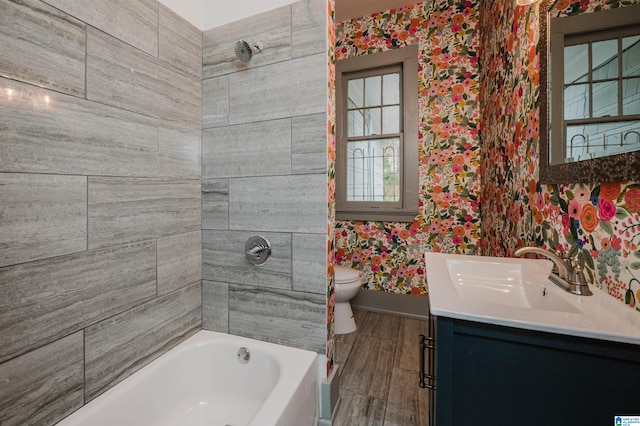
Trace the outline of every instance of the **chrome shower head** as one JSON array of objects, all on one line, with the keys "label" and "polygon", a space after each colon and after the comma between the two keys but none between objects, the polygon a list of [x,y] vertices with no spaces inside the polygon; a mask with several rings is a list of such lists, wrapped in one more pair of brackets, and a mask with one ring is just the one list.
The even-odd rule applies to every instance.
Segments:
[{"label": "chrome shower head", "polygon": [[241,40],[235,43],[235,53],[237,58],[241,61],[246,63],[250,61],[254,53],[261,53],[263,49],[261,44],[257,43],[250,44],[243,40]]}]

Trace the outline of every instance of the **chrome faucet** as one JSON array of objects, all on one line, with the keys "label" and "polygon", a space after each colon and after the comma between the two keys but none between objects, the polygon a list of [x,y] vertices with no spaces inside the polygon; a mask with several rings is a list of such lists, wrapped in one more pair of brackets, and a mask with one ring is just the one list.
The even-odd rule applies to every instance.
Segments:
[{"label": "chrome faucet", "polygon": [[564,259],[552,251],[537,247],[529,246],[522,247],[514,251],[514,255],[520,257],[527,253],[533,253],[542,255],[553,261],[554,265],[551,275],[549,275],[549,280],[571,294],[588,296],[593,294],[589,288],[583,270],[582,265],[577,261],[573,259]]}]

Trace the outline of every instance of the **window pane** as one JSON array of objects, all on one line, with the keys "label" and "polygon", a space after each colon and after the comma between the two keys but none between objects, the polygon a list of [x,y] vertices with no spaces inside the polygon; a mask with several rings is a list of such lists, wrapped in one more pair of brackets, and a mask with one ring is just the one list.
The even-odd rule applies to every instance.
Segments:
[{"label": "window pane", "polygon": [[580,82],[586,82],[588,79],[588,44],[580,44],[582,45],[568,46],[564,47],[564,84]]},{"label": "window pane", "polygon": [[348,108],[362,108],[364,105],[363,98],[364,100],[364,79],[354,79],[348,81]]},{"label": "window pane", "polygon": [[612,115],[618,115],[618,81],[611,81],[613,82],[598,83],[594,83],[592,87],[593,93],[593,117],[602,117]]},{"label": "window pane", "polygon": [[400,110],[399,106],[393,106],[389,107],[384,107],[382,110],[383,121],[382,130],[383,134],[396,133],[400,133]]},{"label": "window pane", "polygon": [[623,53],[622,57],[623,61],[623,76],[636,76],[640,75],[640,36],[634,36],[632,37],[627,37],[622,39],[622,45]]},{"label": "window pane", "polygon": [[593,80],[598,80],[618,77],[618,39],[599,41],[592,44],[592,70]]},{"label": "window pane", "polygon": [[365,78],[365,106],[380,106],[382,103],[381,97],[382,95],[381,80],[381,76],[376,76],[372,77]]},{"label": "window pane", "polygon": [[369,108],[364,110],[365,112],[365,136],[372,135],[377,135],[381,134],[381,108]]},{"label": "window pane", "polygon": [[578,84],[565,87],[564,98],[564,116],[565,120],[585,118],[589,117],[589,84]]},{"label": "window pane", "polygon": [[567,133],[566,138],[567,148],[566,150],[568,161],[576,161],[633,151],[640,149],[640,138],[637,132],[640,131],[640,121],[627,121],[625,122],[601,123],[582,125],[574,125],[567,126]]},{"label": "window pane", "polygon": [[395,73],[393,74],[387,74],[383,76],[383,101],[384,105],[399,104],[400,100],[400,84],[399,73]]},{"label": "window pane", "polygon": [[623,80],[623,115],[640,114],[640,78],[632,78]]},{"label": "window pane", "polygon": [[394,202],[399,201],[400,193],[400,175],[399,162],[400,142],[398,138],[351,142],[347,142],[347,201],[359,201],[376,202],[389,201]]},{"label": "window pane", "polygon": [[364,125],[363,110],[352,110],[348,112],[348,137],[364,136],[364,131],[363,133]]}]

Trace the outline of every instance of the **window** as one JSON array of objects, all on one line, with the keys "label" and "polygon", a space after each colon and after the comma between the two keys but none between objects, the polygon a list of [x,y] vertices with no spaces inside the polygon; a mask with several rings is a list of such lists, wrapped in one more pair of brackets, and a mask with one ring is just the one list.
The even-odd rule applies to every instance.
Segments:
[{"label": "window", "polygon": [[337,133],[336,218],[342,220],[412,221],[418,212],[417,107],[417,46],[410,47],[338,61],[336,67]]},{"label": "window", "polygon": [[[601,157],[640,150],[640,28],[639,18],[633,18],[633,13],[625,8],[567,18],[554,19],[553,26],[551,58],[552,70],[552,109],[551,114],[552,122],[562,124],[553,128],[550,164],[558,164]],[[595,15],[600,22],[598,31],[593,31],[593,17],[588,15]]]}]

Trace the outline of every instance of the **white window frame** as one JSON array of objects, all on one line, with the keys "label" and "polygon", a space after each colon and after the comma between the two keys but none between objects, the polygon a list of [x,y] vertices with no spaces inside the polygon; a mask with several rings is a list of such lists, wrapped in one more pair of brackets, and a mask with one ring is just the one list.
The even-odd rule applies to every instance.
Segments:
[{"label": "white window frame", "polygon": [[[344,59],[336,62],[336,220],[343,220],[409,222],[414,220],[418,212],[418,126],[418,48],[416,44],[402,48]],[[346,124],[347,108],[346,78],[342,74],[378,69],[382,71],[386,68],[400,64],[402,68],[401,77],[401,119],[402,127],[400,135],[400,202],[359,202],[346,200],[347,188],[347,128]]]}]

